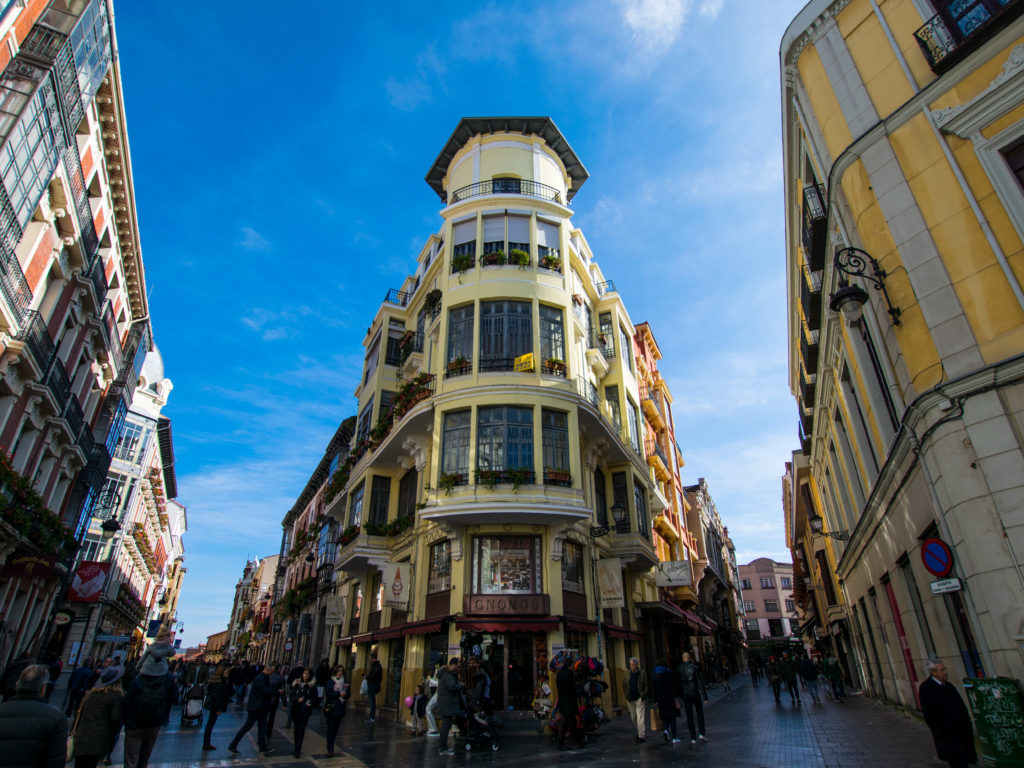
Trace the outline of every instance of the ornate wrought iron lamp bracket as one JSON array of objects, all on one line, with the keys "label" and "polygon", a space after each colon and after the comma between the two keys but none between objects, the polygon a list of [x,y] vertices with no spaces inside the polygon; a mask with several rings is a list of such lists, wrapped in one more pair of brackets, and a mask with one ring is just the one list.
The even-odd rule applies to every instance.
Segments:
[{"label": "ornate wrought iron lamp bracket", "polygon": [[[861,278],[869,282],[882,293],[894,325],[900,325],[901,309],[893,305],[886,288],[884,279],[887,275],[886,271],[880,267],[878,261],[865,251],[854,247],[846,247],[835,250],[834,265],[842,274]],[[840,292],[848,285],[844,277],[840,277]],[[871,273],[867,272],[870,266]]]}]

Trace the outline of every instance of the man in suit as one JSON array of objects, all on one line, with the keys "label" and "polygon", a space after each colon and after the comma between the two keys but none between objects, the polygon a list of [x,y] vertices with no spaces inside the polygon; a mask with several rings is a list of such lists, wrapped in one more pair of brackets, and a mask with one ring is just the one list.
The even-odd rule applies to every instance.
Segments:
[{"label": "man in suit", "polygon": [[948,682],[948,672],[942,661],[930,660],[925,664],[929,677],[920,685],[919,694],[923,716],[931,731],[939,759],[948,762],[952,768],[964,768],[968,765],[977,763],[972,722],[965,704],[953,685]]}]

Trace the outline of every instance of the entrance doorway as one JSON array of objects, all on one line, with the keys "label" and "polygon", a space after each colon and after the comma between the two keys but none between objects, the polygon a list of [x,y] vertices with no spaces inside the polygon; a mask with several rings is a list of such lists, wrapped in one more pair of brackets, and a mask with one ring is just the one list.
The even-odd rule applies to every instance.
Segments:
[{"label": "entrance doorway", "polygon": [[512,711],[532,711],[532,692],[539,673],[547,667],[547,636],[543,633],[508,632],[500,634],[483,634],[479,647],[480,655],[470,663],[470,682],[480,666],[484,664],[491,679],[491,700],[495,710]]}]

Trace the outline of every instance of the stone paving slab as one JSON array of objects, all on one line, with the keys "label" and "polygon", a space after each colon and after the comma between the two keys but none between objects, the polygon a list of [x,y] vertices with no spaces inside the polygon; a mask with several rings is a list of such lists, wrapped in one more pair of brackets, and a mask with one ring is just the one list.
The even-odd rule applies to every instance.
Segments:
[{"label": "stone paving slab", "polygon": [[413,736],[405,725],[383,720],[365,725],[358,707],[352,706],[341,727],[335,758],[326,759],[323,720],[315,713],[307,730],[303,758],[292,759],[291,729],[284,729],[284,713],[280,711],[270,743],[276,753],[264,759],[256,750],[255,728],[240,742],[241,755],[231,758],[225,748],[242,721],[241,713],[230,711],[219,718],[213,739],[217,751],[202,752],[202,727],[179,725],[175,716],[161,734],[151,762],[153,768],[286,768],[455,768],[468,765],[523,766],[538,764],[572,767],[601,763],[602,768],[656,768],[663,766],[730,768],[946,768],[936,757],[930,734],[923,723],[862,696],[849,697],[845,703],[797,704],[787,701],[776,705],[767,686],[753,687],[746,678],[736,678],[731,691],[713,690],[711,703],[705,707],[709,743],[690,746],[684,717],[677,721],[683,744],[668,745],[660,732],[649,733],[645,743],[635,744],[628,716],[611,721],[584,749],[557,752],[552,735],[528,731],[500,732],[500,751],[458,751],[454,758],[437,756],[437,738]]}]

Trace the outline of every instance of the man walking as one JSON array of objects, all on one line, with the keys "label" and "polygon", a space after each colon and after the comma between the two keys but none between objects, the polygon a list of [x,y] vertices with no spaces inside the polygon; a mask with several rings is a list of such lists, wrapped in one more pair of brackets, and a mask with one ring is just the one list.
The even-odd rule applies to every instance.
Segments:
[{"label": "man walking", "polygon": [[922,713],[931,732],[938,757],[954,768],[964,768],[968,765],[977,763],[973,727],[965,704],[953,685],[948,682],[948,671],[942,662],[929,660],[925,666],[929,676],[920,686],[919,691]]},{"label": "man walking", "polygon": [[363,722],[370,723],[374,723],[376,719],[376,697],[381,687],[383,672],[382,666],[378,660],[376,649],[370,652],[370,662],[368,670],[363,676],[367,684],[367,694],[369,701],[369,715]]},{"label": "man walking", "polygon": [[[705,735],[705,721],[703,709],[703,704],[708,702],[707,691],[700,670],[692,661],[690,653],[684,651],[682,661],[677,670],[682,692],[683,703],[685,708],[688,729],[691,737],[691,744],[695,744],[698,738],[703,742],[709,741]],[[694,709],[697,717],[696,728],[694,721]]]},{"label": "man walking", "polygon": [[640,668],[639,661],[636,657],[630,657],[629,662],[629,676],[623,680],[623,690],[627,703],[627,709],[636,731],[635,742],[645,742],[646,717],[646,701],[649,695],[649,686],[646,672]]},{"label": "man walking", "polygon": [[789,654],[784,652],[782,656],[782,661],[780,667],[780,674],[783,682],[791,698],[791,703],[801,704],[799,689],[797,685],[797,665],[794,659]]},{"label": "man walking", "polygon": [[13,693],[0,707],[0,747],[4,754],[2,764],[7,765],[32,766],[36,768],[63,768],[65,763],[68,720],[60,710],[46,703],[44,693],[50,677],[48,667],[44,665],[28,665],[19,673],[13,688]]},{"label": "man walking", "polygon": [[270,662],[252,682],[247,705],[248,716],[245,722],[233,738],[228,747],[228,751],[233,754],[239,754],[238,745],[242,737],[255,725],[257,726],[257,736],[259,751],[266,757],[273,752],[268,743],[267,732],[267,721],[273,698],[274,692],[270,681],[271,675],[279,670],[279,665],[275,662]]},{"label": "man walking", "polygon": [[121,705],[125,734],[124,741],[124,768],[146,768],[162,726],[167,722],[171,705],[175,695],[175,687],[170,674],[159,675],[137,674],[127,689]]},{"label": "man walking", "polygon": [[459,714],[460,708],[459,692],[462,686],[458,679],[459,658],[453,656],[449,661],[448,667],[439,671],[438,678],[437,694],[438,698],[437,710],[442,718],[438,747],[438,754],[445,756],[453,756],[454,752],[448,745],[448,738],[452,725],[454,717]]},{"label": "man walking", "polygon": [[804,656],[799,664],[798,671],[806,688],[812,694],[813,703],[820,704],[818,688],[818,670],[815,664],[808,656]]},{"label": "man walking", "polygon": [[571,748],[565,744],[567,734],[571,732],[576,740],[578,747],[582,747],[585,742],[584,736],[578,726],[577,719],[579,712],[577,693],[577,682],[570,662],[566,660],[560,668],[556,676],[556,688],[558,695],[557,709],[560,715],[557,736],[557,745],[560,750],[567,750]]}]

